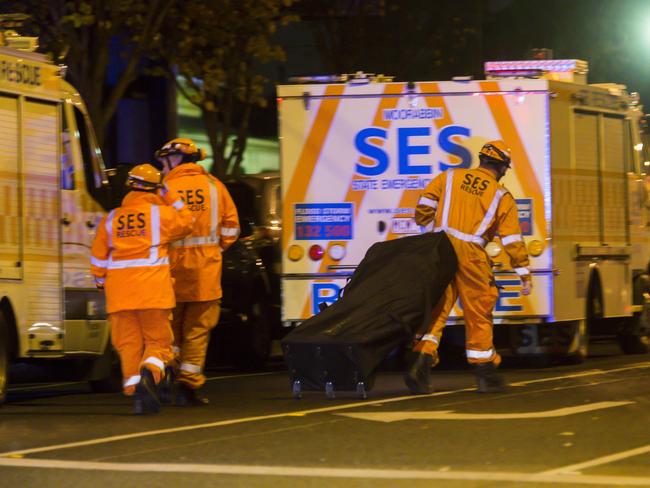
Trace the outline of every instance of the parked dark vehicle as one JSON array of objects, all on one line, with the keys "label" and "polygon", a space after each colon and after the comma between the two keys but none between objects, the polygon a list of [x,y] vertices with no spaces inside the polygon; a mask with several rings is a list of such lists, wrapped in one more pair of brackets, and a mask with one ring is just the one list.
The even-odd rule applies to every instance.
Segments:
[{"label": "parked dark vehicle", "polygon": [[220,363],[224,361],[243,368],[256,368],[262,366],[269,358],[272,340],[281,338],[284,333],[281,323],[280,308],[280,241],[281,223],[280,178],[278,173],[263,173],[254,175],[247,175],[225,182],[238,210],[242,232],[239,240],[224,253],[222,284],[224,292],[222,303],[222,315],[219,325],[213,332],[207,363]]},{"label": "parked dark vehicle", "polygon": [[[280,305],[280,278],[281,258],[280,243],[281,221],[280,178],[279,173],[263,173],[254,175],[247,175],[224,182],[237,206],[241,227],[240,239],[223,254],[222,288],[224,293],[222,301],[222,313],[218,326],[213,330],[206,361],[209,365],[222,364],[231,364],[241,368],[257,368],[263,366],[270,356],[272,340],[281,338],[285,332],[281,326]],[[114,199],[117,206],[126,192],[124,182],[129,171],[134,165],[124,164],[112,170],[110,175],[115,194]]]}]

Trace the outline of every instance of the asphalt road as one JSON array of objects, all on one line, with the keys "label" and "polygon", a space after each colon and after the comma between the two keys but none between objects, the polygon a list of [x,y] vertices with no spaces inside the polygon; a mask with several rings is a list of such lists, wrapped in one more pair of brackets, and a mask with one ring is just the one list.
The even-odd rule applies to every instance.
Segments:
[{"label": "asphalt road", "polygon": [[339,393],[333,400],[320,393],[305,393],[300,401],[292,398],[287,374],[279,364],[261,373],[241,374],[224,370],[212,371],[206,387],[212,402],[208,407],[190,408],[167,407],[158,416],[138,417],[130,415],[131,403],[117,394],[92,394],[83,383],[13,385],[8,403],[0,409],[0,487],[84,486],[101,487],[269,487],[410,487],[567,486],[650,486],[650,356],[622,356],[614,346],[602,346],[584,365],[541,368],[510,366],[502,369],[510,387],[501,394],[479,394],[473,391],[474,380],[465,368],[435,370],[437,392],[422,396],[409,395],[398,372],[382,372],[367,400],[360,400],[352,393]]}]

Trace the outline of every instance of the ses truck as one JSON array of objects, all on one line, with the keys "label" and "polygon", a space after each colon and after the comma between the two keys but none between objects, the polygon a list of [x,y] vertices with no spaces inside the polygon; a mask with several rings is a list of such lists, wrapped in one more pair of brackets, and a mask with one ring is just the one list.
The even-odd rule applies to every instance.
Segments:
[{"label": "ses truck", "polygon": [[[624,86],[615,84],[590,85],[586,83],[587,63],[579,60],[488,61],[485,81],[395,82],[365,75],[345,77],[329,82],[278,86],[283,210],[283,322],[294,325],[318,312],[320,304],[334,302],[350,274],[372,243],[422,232],[413,219],[418,196],[433,177],[445,170],[477,166],[479,150],[485,142],[502,138],[511,149],[513,164],[502,182],[516,198],[522,231],[530,256],[534,288],[531,296],[525,296],[497,237],[485,250],[492,259],[500,296],[494,313],[495,333],[514,353],[539,357],[560,353],[580,362],[586,357],[589,334],[602,333],[616,334],[625,353],[647,352],[647,325],[650,300],[650,230],[648,141],[642,109],[637,96],[628,94]],[[462,324],[462,310],[457,303],[447,325]]]},{"label": "ses truck", "polygon": [[[101,158],[84,104],[76,90],[64,80],[60,68],[49,62],[45,56],[12,48],[0,45],[0,232],[0,404],[5,399],[9,361],[15,358],[57,360],[76,357],[81,378],[88,379],[97,390],[111,387],[111,351],[103,298],[96,290],[89,274],[89,254],[96,227],[109,203],[110,193]],[[21,41],[7,37],[7,41]]]}]

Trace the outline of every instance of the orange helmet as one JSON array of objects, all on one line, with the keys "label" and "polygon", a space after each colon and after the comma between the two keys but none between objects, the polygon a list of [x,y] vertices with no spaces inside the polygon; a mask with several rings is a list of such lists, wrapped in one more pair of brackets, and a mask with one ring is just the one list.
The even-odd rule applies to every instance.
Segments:
[{"label": "orange helmet", "polygon": [[198,148],[192,140],[187,138],[175,138],[163,145],[163,147],[155,153],[155,157],[159,160],[164,157],[170,155],[181,154],[183,157],[183,162],[194,162],[204,160],[206,156],[205,150]]},{"label": "orange helmet", "polygon": [[508,168],[511,163],[511,152],[510,148],[506,146],[505,141],[500,140],[486,142],[479,152],[479,158],[481,162],[488,162],[500,164],[505,164]]},{"label": "orange helmet", "polygon": [[162,186],[161,177],[161,172],[149,163],[137,165],[128,173],[128,177],[126,183],[127,188],[143,191],[148,191],[152,192],[155,191]]}]

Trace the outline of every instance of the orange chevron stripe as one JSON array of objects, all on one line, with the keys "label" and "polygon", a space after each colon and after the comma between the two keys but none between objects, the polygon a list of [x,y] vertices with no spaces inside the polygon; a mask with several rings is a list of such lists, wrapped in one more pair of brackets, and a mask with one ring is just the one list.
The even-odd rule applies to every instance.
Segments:
[{"label": "orange chevron stripe", "polygon": [[[438,130],[453,123],[443,97],[441,96],[428,96],[425,99],[428,106],[432,108],[442,108],[444,116],[440,119],[437,119],[433,121]],[[399,208],[415,208],[421,190],[417,189],[409,189],[404,190],[399,204]],[[440,93],[439,84],[434,82],[420,83],[421,93]],[[386,240],[390,240],[395,238],[396,234],[389,231]]]},{"label": "orange chevron stripe", "polygon": [[284,252],[293,234],[294,228],[293,204],[304,200],[312,175],[340,102],[339,96],[343,94],[345,85],[331,85],[326,88],[324,95],[328,97],[338,97],[336,98],[326,98],[321,101],[319,108],[303,148],[288,188],[284,195],[283,208],[284,220],[282,234],[282,248]]},{"label": "orange chevron stripe", "polygon": [[[535,211],[534,219],[542,239],[547,238],[547,231],[544,208],[544,197],[543,192],[520,136],[506,103],[503,95],[493,94],[484,96],[491,111],[500,134],[510,147],[512,151],[513,169],[524,190],[526,196],[533,199]],[[481,82],[481,89],[486,92],[499,92],[501,89],[498,82]]]},{"label": "orange chevron stripe", "polygon": [[[391,121],[383,120],[382,116],[383,110],[397,107],[400,98],[396,96],[381,97],[372,122],[372,126],[387,128],[390,126]],[[351,179],[344,202],[352,202],[354,205],[355,221],[358,214],[361,204],[366,193],[365,191],[353,191],[352,188],[353,181],[367,178],[359,176],[355,174]],[[384,95],[398,95],[404,92],[405,83],[390,83],[385,85],[384,91]],[[333,243],[331,240],[327,246],[327,248],[319,267],[319,272],[324,272],[328,266],[336,263],[329,257],[329,250]],[[311,315],[310,304],[311,297],[309,295],[303,307],[302,317],[306,317]],[[337,242],[345,247],[347,246],[347,241]]]}]

